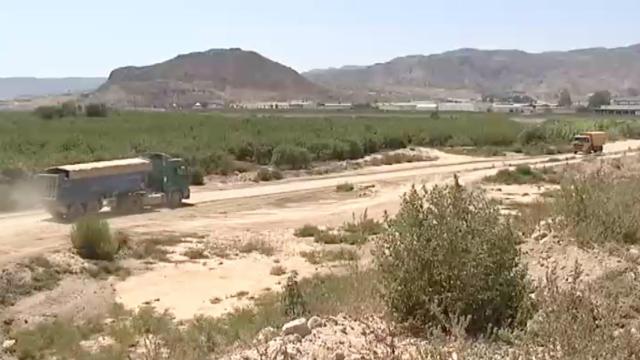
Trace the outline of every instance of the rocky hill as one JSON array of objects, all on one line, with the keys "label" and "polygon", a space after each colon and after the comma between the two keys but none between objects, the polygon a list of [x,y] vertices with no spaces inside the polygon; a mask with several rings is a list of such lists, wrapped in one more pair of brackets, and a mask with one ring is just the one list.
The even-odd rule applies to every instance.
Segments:
[{"label": "rocky hill", "polygon": [[103,78],[44,78],[22,77],[13,77],[9,78],[0,78],[0,100],[20,98],[28,98],[52,95],[71,94],[93,91],[107,80]]},{"label": "rocky hill", "polygon": [[309,80],[331,89],[346,91],[357,97],[403,99],[426,97],[471,97],[523,91],[530,95],[550,100],[556,97],[560,89],[567,88],[574,97],[582,97],[596,90],[605,89],[623,95],[633,95],[640,86],[640,44],[633,46],[609,49],[597,48],[560,52],[531,53],[515,50],[492,50],[462,49],[440,54],[424,56],[420,55],[396,58],[388,62],[364,67],[346,67],[338,69],[316,70],[304,74]]},{"label": "rocky hill", "polygon": [[192,106],[195,102],[238,101],[257,101],[299,99],[320,99],[329,95],[326,90],[308,80],[292,69],[266,58],[255,52],[238,49],[214,49],[209,51],[184,54],[162,63],[141,67],[125,67],[114,70],[110,75],[108,82],[93,95],[94,99],[118,106],[155,107],[167,107],[176,104],[180,106]]}]

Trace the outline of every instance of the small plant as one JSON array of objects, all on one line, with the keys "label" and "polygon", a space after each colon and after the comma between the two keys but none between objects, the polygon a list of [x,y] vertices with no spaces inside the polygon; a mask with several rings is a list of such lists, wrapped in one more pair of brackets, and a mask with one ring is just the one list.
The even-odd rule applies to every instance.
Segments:
[{"label": "small plant", "polygon": [[284,266],[280,265],[276,265],[272,267],[270,271],[270,275],[277,276],[281,276],[285,274],[286,274],[286,269]]},{"label": "small plant", "polygon": [[360,234],[365,237],[376,235],[382,233],[384,229],[384,225],[378,221],[374,219],[368,217],[368,210],[365,210],[358,219],[355,215],[356,214],[352,214],[352,221],[344,224],[342,227],[342,230],[348,233],[353,234]]},{"label": "small plant", "polygon": [[73,246],[81,257],[94,260],[113,260],[119,249],[119,245],[112,236],[109,226],[107,222],[93,217],[86,217],[81,219],[74,225],[71,232],[71,241]]},{"label": "small plant", "polygon": [[296,229],[294,232],[294,236],[301,238],[307,238],[317,236],[315,235],[321,232],[321,231],[318,227],[313,225],[307,224],[306,224],[300,228]]},{"label": "small plant", "polygon": [[343,242],[343,236],[342,234],[338,234],[330,231],[318,231],[314,236],[314,240],[315,242],[329,245],[332,244],[339,244]]},{"label": "small plant", "polygon": [[339,192],[351,192],[355,190],[355,186],[353,184],[346,182],[345,183],[339,184],[336,187],[336,191]]}]

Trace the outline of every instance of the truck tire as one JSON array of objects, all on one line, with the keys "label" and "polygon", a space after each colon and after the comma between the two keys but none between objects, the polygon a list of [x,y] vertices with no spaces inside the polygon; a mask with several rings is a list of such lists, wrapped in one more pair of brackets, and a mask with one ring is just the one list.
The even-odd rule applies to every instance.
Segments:
[{"label": "truck tire", "polygon": [[91,201],[86,204],[86,214],[91,215],[97,215],[100,211],[102,208],[102,203],[99,199],[95,201]]},{"label": "truck tire", "polygon": [[143,210],[143,202],[141,197],[136,195],[122,195],[117,197],[116,204],[114,209],[117,213],[124,214],[129,214],[138,213]]},{"label": "truck tire", "polygon": [[182,193],[177,191],[171,191],[167,196],[167,207],[171,209],[175,209],[180,207],[182,203]]},{"label": "truck tire", "polygon": [[81,204],[76,202],[69,205],[68,211],[66,215],[66,220],[69,221],[74,221],[80,218],[85,215],[85,209]]}]

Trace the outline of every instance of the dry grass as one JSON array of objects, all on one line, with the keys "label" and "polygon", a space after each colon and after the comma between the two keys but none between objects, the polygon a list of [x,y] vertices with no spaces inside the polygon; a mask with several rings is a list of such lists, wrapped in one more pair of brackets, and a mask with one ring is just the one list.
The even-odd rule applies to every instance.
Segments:
[{"label": "dry grass", "polygon": [[275,252],[275,248],[268,243],[264,240],[258,239],[253,239],[245,242],[238,249],[240,253],[246,254],[253,253],[258,253],[267,256],[272,256]]},{"label": "dry grass", "polygon": [[200,247],[194,247],[188,249],[182,253],[182,255],[192,260],[195,260],[208,259],[209,257],[204,248]]},{"label": "dry grass", "polygon": [[314,265],[330,262],[336,262],[343,261],[347,262],[356,261],[359,259],[359,255],[355,250],[347,248],[342,248],[338,249],[327,249],[308,251],[304,251],[300,253],[300,256],[304,257],[308,262]]},{"label": "dry grass", "polygon": [[131,244],[130,256],[138,260],[149,259],[162,262],[171,262],[167,255],[171,252],[166,249],[184,242],[182,238],[178,236],[171,235],[164,237],[157,237],[147,238]]},{"label": "dry grass", "polygon": [[13,305],[17,301],[22,298],[41,291],[50,290],[56,287],[62,279],[64,272],[62,269],[57,268],[48,260],[44,257],[38,256],[29,260],[23,265],[19,265],[13,270],[3,271],[0,277],[0,307]]}]

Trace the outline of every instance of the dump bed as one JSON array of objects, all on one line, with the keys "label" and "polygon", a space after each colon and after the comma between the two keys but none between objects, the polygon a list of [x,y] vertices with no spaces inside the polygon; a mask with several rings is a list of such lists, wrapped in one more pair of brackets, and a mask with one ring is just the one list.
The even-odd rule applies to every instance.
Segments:
[{"label": "dump bed", "polygon": [[607,141],[607,132],[594,131],[592,132],[585,132],[584,135],[588,136],[591,138],[592,146],[603,146]]}]

